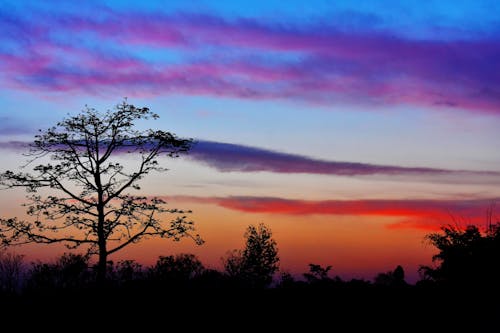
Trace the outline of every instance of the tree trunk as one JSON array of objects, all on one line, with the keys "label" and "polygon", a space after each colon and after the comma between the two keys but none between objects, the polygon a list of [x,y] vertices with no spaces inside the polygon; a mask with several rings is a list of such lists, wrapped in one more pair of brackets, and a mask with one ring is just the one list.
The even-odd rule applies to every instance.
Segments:
[{"label": "tree trunk", "polygon": [[99,258],[97,268],[97,283],[99,287],[103,287],[106,281],[107,263],[107,257],[108,255],[106,247],[106,241],[104,231],[104,209],[102,205],[99,205],[98,208],[98,229],[97,227]]},{"label": "tree trunk", "polygon": [[97,283],[99,287],[103,287],[104,286],[106,281],[107,261],[107,252],[104,244],[104,248],[101,248],[101,244],[99,244],[99,258],[97,268]]},{"label": "tree trunk", "polygon": [[97,132],[95,137],[96,147],[96,167],[94,175],[95,182],[97,190],[97,212],[98,218],[97,231],[99,255],[99,259],[97,269],[97,285],[101,288],[105,286],[106,279],[107,265],[107,260],[106,237],[104,229],[105,219],[103,196],[103,189],[102,187],[99,160],[98,141],[99,143]]}]

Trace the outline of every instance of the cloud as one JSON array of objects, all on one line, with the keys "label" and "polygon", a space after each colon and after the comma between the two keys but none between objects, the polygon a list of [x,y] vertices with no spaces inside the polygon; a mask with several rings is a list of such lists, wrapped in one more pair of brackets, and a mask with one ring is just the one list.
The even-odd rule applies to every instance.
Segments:
[{"label": "cloud", "polygon": [[441,225],[453,223],[465,224],[476,223],[484,223],[487,209],[499,198],[487,199],[463,200],[338,200],[298,200],[270,197],[231,196],[227,197],[204,197],[174,196],[166,198],[170,200],[212,204],[229,209],[247,213],[259,213],[303,216],[308,215],[341,215],[387,217],[401,217],[400,221],[386,225],[390,229],[399,229],[414,228],[428,230],[438,230]]},{"label": "cloud", "polygon": [[[258,99],[296,100],[325,105],[347,104],[378,105],[411,104],[434,108],[456,108],[500,114],[500,78],[496,73],[500,72],[500,39],[494,32],[481,39],[467,38],[466,40],[414,39],[396,32],[373,30],[369,25],[350,31],[341,28],[332,23],[282,23],[253,19],[226,19],[213,15],[147,13],[108,10],[94,17],[72,13],[64,16],[42,14],[34,21],[11,15],[0,26],[7,32],[0,36],[0,41],[13,47],[0,50],[0,66],[3,84],[13,89],[48,92],[76,92],[89,94],[122,93],[129,95],[162,95],[176,93]],[[153,60],[147,57],[152,52],[168,53],[174,51],[180,56],[177,62],[170,62],[168,57]]]},{"label": "cloud", "polygon": [[[495,184],[500,182],[500,172],[491,171],[456,170],[421,167],[411,167],[327,160],[318,159],[296,154],[286,153],[249,146],[211,141],[198,140],[192,149],[185,157],[193,162],[202,164],[222,172],[266,172],[286,174],[309,174],[354,177],[373,177],[403,181],[418,181],[444,183],[473,184]],[[28,142],[14,141],[0,142],[0,149],[15,150],[27,150],[29,146]],[[116,152],[124,154],[134,148],[128,146]]]},{"label": "cloud", "polygon": [[312,158],[300,155],[280,152],[241,145],[199,140],[187,157],[223,172],[256,172],[263,171],[277,173],[297,173],[344,176],[387,176],[396,179],[422,181],[451,182],[500,182],[500,172],[488,171],[472,171],[443,169],[420,167],[410,167],[324,160]]},{"label": "cloud", "polygon": [[27,142],[17,141],[9,141],[5,142],[0,142],[0,149],[14,151],[26,151],[28,148],[29,150],[29,145]]}]

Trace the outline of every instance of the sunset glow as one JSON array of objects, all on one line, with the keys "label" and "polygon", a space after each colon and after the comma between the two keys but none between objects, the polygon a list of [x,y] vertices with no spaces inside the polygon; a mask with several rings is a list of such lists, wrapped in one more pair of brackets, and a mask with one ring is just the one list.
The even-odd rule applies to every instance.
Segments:
[{"label": "sunset glow", "polygon": [[[134,105],[148,107],[161,118],[139,124],[143,128],[162,129],[197,141],[190,153],[178,159],[160,159],[169,172],[144,178],[139,195],[163,197],[170,206],[194,210],[190,216],[206,243],[198,247],[188,238],[179,242],[151,239],[111,256],[113,260],[128,258],[151,265],[158,256],[183,252],[196,254],[207,266],[220,268],[220,259],[229,250],[241,247],[246,226],[263,222],[273,230],[279,248],[282,270],[298,275],[311,263],[334,266],[332,272],[343,277],[373,278],[376,274],[403,265],[411,282],[418,280],[417,266],[430,263],[434,250],[425,240],[425,235],[445,224],[465,225],[471,223],[485,226],[487,213],[500,198],[500,40],[500,4],[496,1],[307,1],[176,1],[108,1],[63,2],[59,1],[2,1],[0,8],[0,130],[1,171],[18,169],[28,161],[23,155],[38,129],[52,126],[68,114],[75,114],[87,105],[102,111],[112,108],[125,97]],[[0,217],[24,216],[24,194],[23,190],[0,190]],[[57,245],[31,245],[14,249],[32,260],[53,258],[67,250]],[[126,165],[134,165],[134,155],[122,153],[118,158]]]}]

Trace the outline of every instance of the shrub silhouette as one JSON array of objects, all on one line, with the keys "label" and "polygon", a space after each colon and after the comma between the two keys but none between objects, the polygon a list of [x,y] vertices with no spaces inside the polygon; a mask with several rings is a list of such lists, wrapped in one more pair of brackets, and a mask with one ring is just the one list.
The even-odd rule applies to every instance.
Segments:
[{"label": "shrub silhouette", "polygon": [[29,275],[27,283],[29,289],[34,290],[67,289],[81,289],[90,286],[95,280],[95,275],[89,266],[88,261],[88,257],[80,254],[64,253],[55,263],[51,264],[38,262],[33,264],[29,271]]},{"label": "shrub silhouette", "polygon": [[497,290],[500,279],[500,224],[490,226],[487,230],[482,232],[478,226],[474,225],[470,225],[465,228],[461,228],[449,225],[443,227],[441,232],[429,234],[427,238],[431,244],[435,246],[440,252],[433,256],[433,261],[437,263],[437,267],[421,266],[420,271],[424,278],[438,283],[459,286],[495,287]]},{"label": "shrub silhouette", "polygon": [[[193,254],[177,254],[179,255],[160,256],[156,263],[149,271],[149,275],[152,280],[169,284],[173,287],[180,285],[185,285],[195,278],[200,276],[205,270],[203,265],[199,259]],[[164,285],[165,287],[169,287],[169,285]]]},{"label": "shrub silhouette", "polygon": [[303,275],[307,282],[312,283],[316,283],[320,281],[326,281],[331,279],[328,276],[329,271],[332,269],[332,266],[328,266],[324,267],[318,264],[309,264],[309,271],[308,273],[304,273]]},{"label": "shrub silhouette", "polygon": [[8,252],[0,252],[0,292],[13,294],[19,292],[22,286],[24,262],[23,260],[24,256]]},{"label": "shrub silhouette", "polygon": [[404,270],[402,266],[398,265],[394,271],[389,271],[385,273],[380,273],[375,277],[374,281],[375,285],[389,287],[395,287],[406,286],[407,284],[405,280],[405,274]]},{"label": "shrub silhouette", "polygon": [[138,263],[133,260],[123,260],[116,263],[109,263],[111,267],[108,270],[110,275],[109,280],[114,281],[117,285],[121,286],[128,285],[136,281],[143,280],[145,276],[144,271],[142,265]]}]

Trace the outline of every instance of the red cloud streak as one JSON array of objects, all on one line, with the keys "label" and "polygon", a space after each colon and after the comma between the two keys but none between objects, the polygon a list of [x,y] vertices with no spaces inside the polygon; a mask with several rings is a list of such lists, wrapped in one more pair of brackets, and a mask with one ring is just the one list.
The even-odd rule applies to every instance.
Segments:
[{"label": "red cloud streak", "polygon": [[200,197],[178,196],[169,198],[174,200],[214,204],[229,209],[249,213],[285,214],[290,215],[348,215],[394,217],[402,217],[401,221],[386,226],[391,229],[412,228],[430,230],[437,230],[441,225],[458,222],[462,224],[481,223],[485,221],[486,211],[497,199],[457,200],[323,200],[319,201],[297,200],[269,197],[248,197],[244,196],[222,197]]}]

